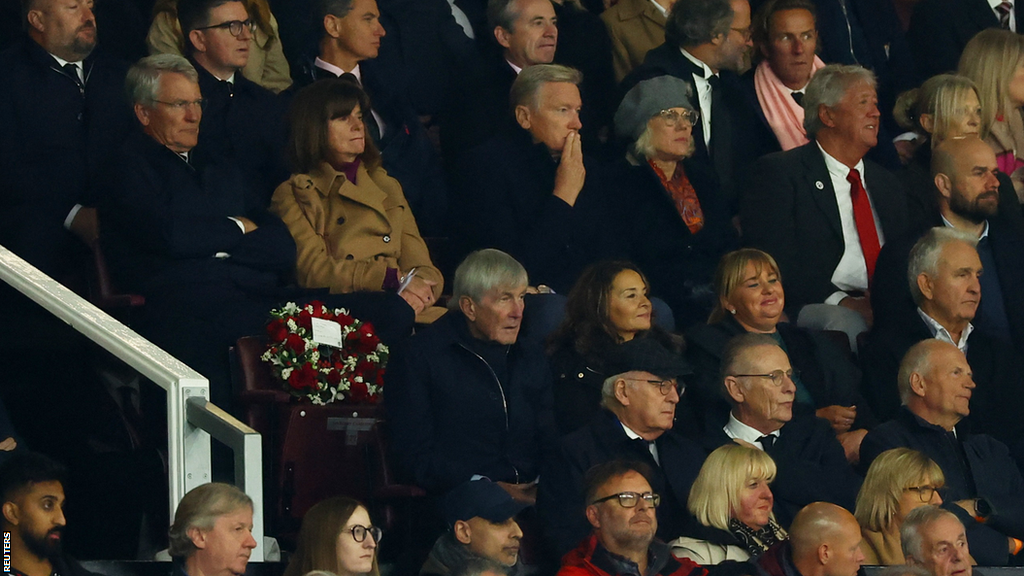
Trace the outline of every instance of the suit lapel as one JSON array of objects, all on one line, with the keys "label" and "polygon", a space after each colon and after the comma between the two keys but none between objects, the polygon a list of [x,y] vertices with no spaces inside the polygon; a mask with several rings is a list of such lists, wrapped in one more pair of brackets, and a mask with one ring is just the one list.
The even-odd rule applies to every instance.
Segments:
[{"label": "suit lapel", "polygon": [[864,168],[865,174],[864,176],[868,194],[880,221],[880,225],[887,241],[900,226],[900,223],[892,222],[891,217],[900,217],[901,211],[893,209],[893,202],[897,200],[893,195],[893,191],[884,185],[880,178],[882,167],[865,159]]},{"label": "suit lapel", "polygon": [[843,241],[842,225],[834,188],[822,154],[816,142],[812,140],[809,144],[802,147],[801,152],[805,180],[812,197],[832,229],[839,239]]}]

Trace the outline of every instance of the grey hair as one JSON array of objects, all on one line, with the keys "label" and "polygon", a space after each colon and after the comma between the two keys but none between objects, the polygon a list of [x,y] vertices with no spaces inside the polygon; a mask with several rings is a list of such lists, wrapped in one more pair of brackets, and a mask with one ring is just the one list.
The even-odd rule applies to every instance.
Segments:
[{"label": "grey hair", "polygon": [[353,8],[354,4],[354,0],[318,0],[315,6],[316,25],[322,26],[325,17],[331,15],[340,18],[344,18]]},{"label": "grey hair", "polygon": [[536,64],[523,69],[518,75],[511,88],[509,97],[510,107],[513,111],[518,106],[522,105],[532,108],[536,108],[538,101],[538,94],[543,85],[549,83],[571,83],[578,86],[583,82],[583,73],[574,68],[555,64]]},{"label": "grey hair", "polygon": [[[653,157],[657,152],[653,144],[653,133],[649,123],[640,135],[632,145],[632,151],[637,157],[647,159]],[[671,178],[671,174],[666,176]]]},{"label": "grey hair", "polygon": [[601,401],[600,405],[605,408],[611,410],[621,407],[621,405],[615,397],[615,383],[620,379],[624,379],[629,372],[622,373],[610,376],[603,381],[601,392]]},{"label": "grey hair", "polygon": [[897,378],[898,390],[902,404],[906,405],[909,401],[912,393],[911,386],[911,376],[915,373],[920,375],[925,373],[930,364],[933,345],[937,340],[930,338],[918,342],[907,351],[900,363]]},{"label": "grey hair", "polygon": [[819,109],[822,105],[828,108],[834,108],[844,97],[847,91],[853,84],[863,81],[869,83],[873,88],[877,86],[875,75],[868,69],[855,65],[848,65],[830,64],[815,72],[806,88],[803,100],[803,106],[805,110],[804,127],[808,137],[814,137],[824,126],[819,117]]},{"label": "grey hair", "polygon": [[197,487],[186,494],[178,504],[173,523],[168,531],[169,541],[168,554],[175,559],[189,558],[197,550],[188,532],[194,528],[205,530],[212,530],[216,521],[220,517],[234,512],[244,507],[253,508],[253,500],[238,488],[230,484],[218,483],[209,483]]},{"label": "grey hair", "polygon": [[939,261],[942,252],[947,245],[954,242],[963,242],[974,248],[977,248],[978,238],[960,230],[944,226],[932,228],[916,242],[911,250],[908,263],[907,278],[911,294],[915,303],[919,305],[924,301],[924,296],[919,287],[917,281],[919,275],[926,274],[933,277],[937,274]]},{"label": "grey hair", "polygon": [[486,8],[486,17],[488,30],[492,31],[496,28],[500,27],[511,33],[514,32],[513,27],[520,14],[521,10],[518,10],[517,0],[488,0]]},{"label": "grey hair", "polygon": [[516,287],[528,285],[528,276],[524,267],[510,255],[497,249],[483,249],[470,253],[456,269],[453,281],[453,294],[448,303],[449,310],[455,311],[460,310],[460,301],[462,297],[468,297],[478,304],[486,293],[496,287]]},{"label": "grey hair", "polygon": [[665,35],[666,41],[669,45],[684,48],[709,43],[718,36],[728,34],[734,17],[734,12],[731,6],[730,0],[677,0],[671,9],[665,27]]},{"label": "grey hair", "polygon": [[746,370],[740,366],[745,359],[745,352],[750,349],[765,346],[773,346],[779,348],[779,344],[771,337],[765,334],[751,332],[741,334],[730,339],[723,350],[720,377],[720,391],[730,403],[734,402],[725,389],[725,378],[741,370]]},{"label": "grey hair", "polygon": [[169,73],[181,74],[194,83],[198,83],[198,75],[192,64],[183,56],[172,54],[158,54],[142,58],[130,67],[126,75],[125,86],[127,96],[130,103],[151,106],[157,101],[162,74]]},{"label": "grey hair", "polygon": [[918,562],[922,562],[922,536],[921,531],[933,522],[943,517],[949,516],[960,522],[956,515],[944,509],[934,505],[925,505],[914,509],[905,517],[900,528],[901,545],[903,554],[908,559],[912,558]]}]

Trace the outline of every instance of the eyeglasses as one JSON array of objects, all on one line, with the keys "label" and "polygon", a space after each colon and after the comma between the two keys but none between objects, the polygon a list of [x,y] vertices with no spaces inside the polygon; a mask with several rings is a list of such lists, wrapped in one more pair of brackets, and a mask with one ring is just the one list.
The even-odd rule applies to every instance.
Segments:
[{"label": "eyeglasses", "polygon": [[647,383],[658,387],[663,396],[667,396],[672,389],[674,388],[680,396],[684,393],[686,388],[685,384],[676,382],[672,379],[658,380],[653,380],[633,378],[624,378],[627,380]]},{"label": "eyeglasses", "polygon": [[154,100],[154,102],[167,106],[178,111],[184,111],[198,106],[201,110],[205,110],[208,101],[203,99],[193,101],[188,101],[182,100],[170,102]]},{"label": "eyeglasses", "polygon": [[695,124],[699,118],[699,114],[697,111],[688,109],[681,113],[671,110],[662,110],[658,113],[668,127],[675,127],[680,120],[686,121],[691,127]]},{"label": "eyeglasses", "polygon": [[370,526],[354,525],[349,529],[355,542],[359,543],[363,542],[368,534],[373,538],[374,542],[380,543],[383,534],[381,528],[374,526]]},{"label": "eyeglasses", "polygon": [[251,34],[255,32],[256,27],[256,23],[250,19],[244,21],[234,20],[204,27],[196,28],[196,30],[219,29],[227,29],[232,36],[239,37],[242,33],[243,27],[248,30]]},{"label": "eyeglasses", "polygon": [[927,485],[915,486],[905,488],[904,491],[912,491],[917,493],[919,500],[923,503],[927,503],[931,501],[934,495],[942,487],[935,487]]},{"label": "eyeglasses", "polygon": [[791,369],[786,371],[779,369],[765,374],[734,374],[733,377],[751,377],[764,378],[770,380],[774,386],[781,387],[784,381],[787,376],[792,382],[799,378],[800,371],[796,369]]},{"label": "eyeglasses", "polygon": [[615,494],[595,500],[590,504],[596,504],[618,498],[619,505],[625,508],[632,508],[636,506],[641,499],[649,506],[655,508],[660,505],[660,495],[653,492],[638,493],[629,491]]},{"label": "eyeglasses", "polygon": [[752,37],[752,30],[751,26],[746,28],[731,28],[731,30],[739,33],[743,36],[744,42],[750,41]]}]

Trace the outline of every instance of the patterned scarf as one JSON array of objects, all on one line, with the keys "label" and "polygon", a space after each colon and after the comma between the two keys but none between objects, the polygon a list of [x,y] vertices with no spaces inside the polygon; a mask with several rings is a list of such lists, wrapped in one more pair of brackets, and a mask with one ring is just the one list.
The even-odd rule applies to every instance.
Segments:
[{"label": "patterned scarf", "polygon": [[769,518],[769,523],[763,528],[756,530],[733,517],[730,521],[730,531],[740,542],[743,547],[753,556],[758,556],[770,547],[780,541],[787,539],[787,534],[773,518]]}]

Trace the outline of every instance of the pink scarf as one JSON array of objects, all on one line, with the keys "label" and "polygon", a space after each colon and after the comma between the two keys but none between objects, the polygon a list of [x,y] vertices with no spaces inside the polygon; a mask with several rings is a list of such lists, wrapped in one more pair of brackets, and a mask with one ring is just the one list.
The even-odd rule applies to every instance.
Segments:
[{"label": "pink scarf", "polygon": [[[791,90],[787,88],[771,69],[766,60],[761,62],[755,70],[754,83],[758,100],[768,122],[783,150],[789,150],[809,142],[803,127],[804,109],[796,103],[791,94]],[[825,65],[816,55],[812,67],[812,75]]]}]

